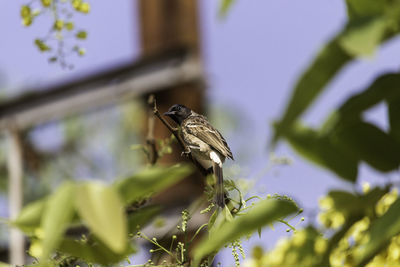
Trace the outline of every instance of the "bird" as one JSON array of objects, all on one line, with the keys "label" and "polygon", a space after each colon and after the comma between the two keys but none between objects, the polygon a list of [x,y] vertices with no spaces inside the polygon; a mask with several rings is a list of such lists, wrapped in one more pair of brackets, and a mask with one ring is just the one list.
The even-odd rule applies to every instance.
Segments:
[{"label": "bird", "polygon": [[234,161],[233,155],[226,141],[219,131],[212,126],[206,117],[195,112],[189,108],[181,104],[175,104],[169,108],[169,110],[163,114],[169,117],[180,127],[180,134],[185,144],[189,151],[185,151],[182,153],[191,153],[192,157],[205,169],[213,172],[216,177],[216,204],[223,208],[225,205],[223,181],[223,174],[222,165],[227,157]]}]

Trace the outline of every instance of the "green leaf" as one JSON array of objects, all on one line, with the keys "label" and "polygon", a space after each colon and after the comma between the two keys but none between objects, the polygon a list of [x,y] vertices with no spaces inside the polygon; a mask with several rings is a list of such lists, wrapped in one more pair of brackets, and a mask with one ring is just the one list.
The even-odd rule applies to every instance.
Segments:
[{"label": "green leaf", "polygon": [[37,229],[40,225],[41,219],[46,206],[46,204],[47,198],[45,199],[37,200],[37,201],[30,203],[24,207],[16,219],[10,223],[23,231],[28,234],[32,234],[36,228]]},{"label": "green leaf", "polygon": [[175,166],[166,168],[156,167],[149,168],[129,178],[117,182],[113,185],[119,193],[124,203],[128,204],[141,199],[147,196],[151,193],[158,192],[174,184],[188,175],[192,172],[192,168],[188,165],[179,165]]},{"label": "green leaf", "polygon": [[284,135],[290,129],[292,125],[298,118],[311,104],[341,68],[353,58],[350,55],[344,51],[342,47],[338,43],[337,39],[335,38],[328,43],[320,52],[308,68],[299,79],[295,87],[284,114],[281,120],[277,123],[273,143],[276,143],[280,136]]},{"label": "green leaf", "polygon": [[148,223],[156,216],[158,215],[160,211],[160,207],[156,206],[148,206],[150,207],[145,207],[133,212],[131,212],[133,213],[128,215],[128,225],[129,233],[131,234],[135,233],[139,230],[138,229],[142,228]]},{"label": "green leaf", "polygon": [[347,149],[348,153],[351,154],[364,161],[374,168],[383,172],[386,172],[394,170],[398,168],[400,163],[400,146],[394,141],[392,137],[375,126],[365,122],[354,120],[356,121],[349,122],[341,126],[336,133],[336,138],[343,148]]},{"label": "green leaf", "polygon": [[105,265],[116,263],[120,262],[129,255],[136,253],[136,249],[129,245],[124,251],[118,254],[111,250],[105,245],[101,241],[96,241],[92,243],[85,243],[67,238],[65,238],[60,245],[59,250],[60,251],[67,254],[84,260],[90,263],[97,263]]},{"label": "green leaf", "polygon": [[359,17],[371,16],[383,14],[385,10],[385,6],[387,5],[386,1],[366,0],[346,0],[347,8],[350,19],[356,18]]},{"label": "green leaf", "polygon": [[335,210],[341,212],[347,217],[356,215],[362,217],[366,215],[372,216],[374,213],[376,203],[389,191],[385,188],[384,189],[376,187],[364,195],[360,195],[351,193],[346,191],[333,190],[329,192],[328,196],[333,200],[333,205]]},{"label": "green leaf", "polygon": [[85,31],[80,31],[76,33],[76,37],[79,39],[82,39],[83,40],[87,38],[87,32]]},{"label": "green leaf", "polygon": [[50,255],[58,246],[67,227],[73,216],[74,208],[73,204],[75,189],[75,185],[68,183],[61,186],[55,193],[51,195],[46,203],[46,207],[44,211],[41,223],[41,227],[44,233],[44,237],[41,243],[43,251],[41,257],[43,259],[47,260]]},{"label": "green leaf", "polygon": [[400,97],[398,98],[394,98],[387,101],[388,103],[388,113],[390,128],[390,134],[395,140],[399,145],[400,143]]},{"label": "green leaf", "polygon": [[352,120],[355,118],[359,118],[362,113],[363,112],[384,100],[390,101],[391,99],[395,99],[400,97],[400,90],[398,90],[400,83],[400,74],[393,74],[389,73],[381,76],[376,79],[369,87],[360,93],[358,93],[347,99],[345,103],[337,110],[340,115],[340,120]]},{"label": "green leaf", "polygon": [[343,149],[333,141],[331,137],[327,135],[321,135],[316,131],[297,124],[291,130],[286,133],[285,137],[291,146],[300,154],[307,159],[334,172],[338,175],[346,180],[354,182],[356,181],[358,170],[358,162],[356,158]]},{"label": "green leaf", "polygon": [[201,259],[217,250],[221,248],[226,244],[241,237],[256,231],[261,227],[269,224],[296,211],[297,209],[293,203],[287,201],[279,200],[267,199],[259,202],[245,215],[237,217],[232,222],[226,221],[223,224],[207,238],[202,240],[194,251],[194,261],[193,266],[198,266]]},{"label": "green leaf", "polygon": [[385,17],[380,16],[378,17],[368,17],[352,21],[348,25],[345,30],[340,36],[338,41],[342,48],[349,54],[353,56],[372,56],[376,48],[381,42],[383,38],[387,25]]},{"label": "green leaf", "polygon": [[232,6],[234,2],[234,0],[221,0],[220,6],[219,9],[219,16],[221,17],[225,17]]},{"label": "green leaf", "polygon": [[77,188],[76,199],[75,204],[80,216],[86,223],[90,230],[113,251],[118,254],[124,252],[127,246],[127,227],[123,204],[114,188],[98,183],[88,183],[82,185]]},{"label": "green leaf", "polygon": [[369,242],[362,246],[360,246],[360,250],[357,250],[354,255],[356,260],[357,266],[363,266],[386,245],[390,241],[392,237],[400,233],[400,198],[398,198],[390,207],[386,213],[379,218],[372,222],[371,226],[367,233],[370,237]]}]

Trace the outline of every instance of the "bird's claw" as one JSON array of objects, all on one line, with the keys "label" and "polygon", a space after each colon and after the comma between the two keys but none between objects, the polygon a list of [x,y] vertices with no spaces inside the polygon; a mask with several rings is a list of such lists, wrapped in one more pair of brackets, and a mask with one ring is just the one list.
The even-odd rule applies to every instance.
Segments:
[{"label": "bird's claw", "polygon": [[191,153],[190,149],[186,150],[184,150],[181,154],[181,156],[189,157],[190,152]]}]

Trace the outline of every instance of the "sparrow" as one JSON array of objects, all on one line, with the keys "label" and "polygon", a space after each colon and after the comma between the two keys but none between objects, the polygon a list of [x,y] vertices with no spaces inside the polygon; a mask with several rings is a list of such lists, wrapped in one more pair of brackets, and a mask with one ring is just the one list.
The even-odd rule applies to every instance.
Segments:
[{"label": "sparrow", "polygon": [[169,117],[179,125],[182,139],[190,151],[184,151],[184,153],[190,152],[193,158],[204,168],[213,172],[216,177],[216,202],[218,206],[223,207],[225,206],[224,196],[223,177],[222,165],[226,158],[234,159],[231,151],[226,141],[219,131],[214,128],[209,122],[205,116],[196,113],[184,105],[174,104],[164,115]]}]

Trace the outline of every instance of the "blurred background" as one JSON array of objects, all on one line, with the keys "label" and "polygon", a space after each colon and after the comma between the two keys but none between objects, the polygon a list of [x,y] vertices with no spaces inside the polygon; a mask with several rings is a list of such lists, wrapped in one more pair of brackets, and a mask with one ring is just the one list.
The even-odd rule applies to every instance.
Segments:
[{"label": "blurred background", "polygon": [[[341,0],[275,1],[235,1],[225,13],[220,1],[151,1],[121,0],[90,2],[90,11],[60,11],[67,20],[73,21],[73,28],[61,38],[51,31],[54,26],[54,16],[46,13],[38,15],[28,27],[21,25],[21,6],[28,3],[21,1],[2,1],[0,21],[0,110],[1,128],[4,134],[0,144],[0,217],[10,217],[8,170],[10,163],[10,140],[16,136],[23,161],[23,203],[28,203],[49,193],[64,181],[70,179],[100,179],[110,182],[136,171],[145,164],[143,152],[131,146],[144,142],[147,129],[146,97],[151,93],[155,93],[162,113],[172,104],[181,103],[207,115],[215,127],[221,130],[233,152],[236,161],[225,163],[225,175],[238,181],[254,195],[283,194],[295,199],[304,210],[305,223],[315,223],[318,199],[331,188],[354,188],[366,181],[375,184],[382,183],[381,175],[366,165],[360,165],[358,185],[337,179],[335,175],[323,169],[317,168],[296,155],[286,144],[280,144],[272,152],[269,142],[273,136],[272,123],[281,117],[294,85],[318,50],[343,27],[347,19],[345,2]],[[398,63],[391,58],[400,54],[399,38],[385,44],[371,57],[353,61],[330,83],[318,102],[303,117],[305,122],[312,126],[316,125],[349,96],[349,89],[363,88],[381,72],[398,70]],[[282,225],[264,232],[262,238],[254,237],[244,246],[249,247],[258,244],[266,248],[272,247],[278,238],[285,234],[286,226]],[[366,114],[365,119],[378,125],[384,129],[388,127],[385,108],[381,104]],[[1,223],[0,243],[4,256],[8,242],[8,228]],[[218,257],[224,266],[232,266],[234,262],[229,248]],[[195,179],[179,189],[191,188],[201,195],[201,182]],[[157,123],[155,134],[157,138],[168,137],[168,132]],[[174,162],[180,157],[173,154],[164,157],[162,163]],[[32,12],[42,4],[38,1],[31,1]],[[132,262],[139,265],[146,256],[138,256]],[[397,173],[387,173],[388,178],[397,178]],[[45,45],[34,41],[38,39],[45,40]],[[160,199],[171,199],[169,194]],[[19,132],[13,136],[13,128]]]}]

